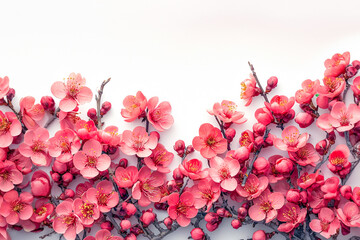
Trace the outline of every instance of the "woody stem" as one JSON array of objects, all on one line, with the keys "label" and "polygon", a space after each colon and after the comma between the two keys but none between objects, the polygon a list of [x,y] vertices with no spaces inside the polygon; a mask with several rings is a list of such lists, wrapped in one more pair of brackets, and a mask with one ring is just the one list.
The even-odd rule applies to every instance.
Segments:
[{"label": "woody stem", "polygon": [[101,117],[102,117],[100,112],[101,108],[101,99],[105,85],[111,80],[111,78],[107,78],[109,79],[103,81],[97,95],[95,95],[95,99],[97,103],[97,128],[99,129],[103,128],[102,127]]}]

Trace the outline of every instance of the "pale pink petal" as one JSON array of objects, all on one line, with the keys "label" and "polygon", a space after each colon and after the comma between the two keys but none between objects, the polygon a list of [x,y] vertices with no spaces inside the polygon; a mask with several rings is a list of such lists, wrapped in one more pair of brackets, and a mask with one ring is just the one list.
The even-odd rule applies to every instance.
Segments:
[{"label": "pale pink petal", "polygon": [[69,112],[75,109],[77,106],[78,105],[76,101],[72,98],[67,97],[63,99],[62,99],[59,104],[59,108],[63,111],[65,112]]},{"label": "pale pink petal", "polygon": [[65,97],[67,94],[66,87],[64,83],[59,81],[58,81],[54,83],[53,83],[51,87],[51,91],[54,96],[60,99],[66,98]]}]

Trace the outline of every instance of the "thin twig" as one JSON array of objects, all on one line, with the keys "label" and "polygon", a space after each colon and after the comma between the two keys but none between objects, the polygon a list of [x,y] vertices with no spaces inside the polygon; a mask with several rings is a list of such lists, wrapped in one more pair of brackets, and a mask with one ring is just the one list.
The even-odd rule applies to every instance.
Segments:
[{"label": "thin twig", "polygon": [[[218,119],[217,116],[214,116],[219,126],[222,133],[223,137],[227,140],[227,138],[223,124],[223,122]],[[231,150],[229,141],[227,141],[227,149],[229,151]]]},{"label": "thin twig", "polygon": [[48,128],[54,121],[57,117],[57,115],[60,110],[60,108],[57,108],[55,112],[54,113],[53,115],[52,113],[52,117],[48,120],[44,126],[44,128]]},{"label": "thin twig", "polygon": [[102,117],[100,113],[101,107],[101,99],[105,85],[111,80],[111,78],[107,78],[109,79],[103,81],[97,95],[95,95],[95,99],[97,103],[97,127],[98,129],[102,129],[102,125],[101,118]]},{"label": "thin twig", "polygon": [[249,65],[253,75],[261,91],[261,94],[265,100],[265,101],[269,103],[269,101],[266,94],[263,89],[261,84],[258,78],[254,68],[252,64],[249,61],[248,63]]}]

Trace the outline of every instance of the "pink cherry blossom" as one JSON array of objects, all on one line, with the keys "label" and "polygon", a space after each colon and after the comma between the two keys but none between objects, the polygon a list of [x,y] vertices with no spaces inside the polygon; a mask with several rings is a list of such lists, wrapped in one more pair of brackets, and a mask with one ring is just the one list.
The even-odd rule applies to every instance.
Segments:
[{"label": "pink cherry blossom", "polygon": [[130,166],[126,168],[119,167],[116,169],[115,174],[114,180],[120,188],[131,188],[138,179],[138,171],[137,167],[134,166]]},{"label": "pink cherry blossom", "polygon": [[97,139],[98,131],[98,130],[95,124],[92,120],[88,121],[87,122],[83,120],[78,120],[80,121],[77,121],[75,126],[76,128],[76,132],[78,136],[79,137],[84,140],[89,139]]},{"label": "pink cherry blossom", "polygon": [[254,133],[249,130],[245,130],[247,131],[242,132],[240,139],[239,137],[239,142],[240,146],[242,146],[246,147],[251,153],[254,149]]},{"label": "pink cherry blossom", "polygon": [[277,219],[282,222],[286,222],[281,224],[280,224],[278,228],[279,231],[288,233],[290,232],[297,227],[303,222],[304,222],[307,212],[308,211],[304,208],[300,209],[301,208],[297,205],[292,203],[286,203],[282,208],[278,210],[278,212]]},{"label": "pink cherry blossom", "polygon": [[298,129],[294,126],[288,126],[283,130],[282,135],[282,139],[278,138],[277,137],[274,141],[274,146],[281,150],[285,151],[294,152],[298,151],[301,148],[305,146],[309,137],[309,134],[307,133],[300,134]]},{"label": "pink cherry blossom", "polygon": [[73,203],[74,212],[80,219],[83,225],[89,225],[93,224],[95,220],[97,220],[100,216],[100,212],[99,208],[97,204],[97,200],[94,198],[89,199],[87,198],[87,194],[83,194],[81,198],[76,198]]},{"label": "pink cherry blossom", "polygon": [[32,194],[36,197],[48,197],[51,192],[51,183],[48,174],[41,170],[35,171],[31,179],[30,185]]},{"label": "pink cherry blossom", "polygon": [[14,190],[10,190],[12,191],[6,192],[3,196],[3,200],[0,209],[0,214],[4,217],[6,218],[6,222],[11,225],[15,225],[16,224],[21,220],[29,220],[33,213],[33,209],[31,205],[33,200],[33,196],[30,193],[26,192],[22,192],[19,197],[18,191]]},{"label": "pink cherry blossom", "polygon": [[333,105],[330,115],[329,113],[325,113],[321,115],[318,119],[316,123],[318,127],[325,131],[331,132],[334,127],[337,131],[341,132],[348,131],[353,128],[356,123],[360,121],[360,107],[359,107],[355,104],[350,104],[348,108],[346,107],[345,103],[341,102],[337,102]]},{"label": "pink cherry blossom", "polygon": [[137,118],[141,115],[142,115],[146,108],[147,102],[146,98],[145,97],[142,93],[141,91],[138,91],[136,95],[137,96],[127,96],[123,101],[124,109],[121,109],[121,114],[125,119],[125,121],[130,122],[134,121]]},{"label": "pink cherry blossom", "polygon": [[323,193],[324,191],[324,199],[335,199],[340,200],[339,196],[339,192],[338,190],[339,186],[339,182],[340,182],[339,178],[334,176],[335,177],[331,177],[325,180],[325,182],[320,188]]},{"label": "pink cherry blossom", "polygon": [[74,165],[80,172],[84,178],[89,179],[93,178],[99,175],[99,172],[107,170],[110,166],[111,160],[109,156],[105,154],[102,154],[102,147],[100,143],[95,140],[91,139],[86,141],[82,148],[83,150],[76,153],[73,160]]},{"label": "pink cherry blossom", "polygon": [[79,104],[81,105],[90,102],[93,96],[92,92],[89,88],[85,86],[86,80],[79,74],[71,73],[67,79],[66,83],[59,81],[55,82],[51,87],[51,91],[53,95],[61,100],[59,104],[60,109],[65,112],[69,112],[75,109]]},{"label": "pink cherry blossom", "polygon": [[310,223],[310,228],[315,232],[319,233],[324,237],[328,239],[333,235],[335,235],[339,229],[340,228],[340,224],[339,219],[335,217],[334,211],[326,207],[325,208],[321,208],[319,215],[318,214],[319,219],[313,219]]},{"label": "pink cherry blossom", "polygon": [[118,127],[114,126],[109,126],[104,129],[105,130],[100,130],[98,133],[99,141],[104,144],[107,144],[111,146],[118,146],[122,140],[122,138],[121,134],[118,133]]},{"label": "pink cherry blossom", "polygon": [[196,159],[186,159],[179,165],[179,169],[182,174],[192,179],[193,180],[197,180],[202,179],[208,176],[208,171],[202,169],[202,163],[200,160]]},{"label": "pink cherry blossom", "polygon": [[311,100],[314,95],[316,94],[317,90],[317,89],[320,84],[319,80],[311,81],[310,79],[306,79],[308,80],[303,81],[302,85],[302,89],[297,91],[295,95],[296,102],[300,104],[306,104],[310,103]]},{"label": "pink cherry blossom", "polygon": [[84,228],[81,222],[79,217],[74,213],[73,204],[73,200],[71,199],[67,199],[61,203],[56,207],[56,211],[57,217],[54,219],[53,224],[53,228],[56,233],[63,234],[66,240],[75,240],[77,234],[78,234],[83,231]]},{"label": "pink cherry blossom", "polygon": [[200,151],[201,155],[205,158],[210,158],[214,157],[218,154],[224,153],[227,149],[227,140],[222,136],[221,131],[217,128],[208,123],[207,123],[200,125],[199,132],[199,136],[197,136],[193,139],[192,143],[195,150]]},{"label": "pink cherry blossom", "polygon": [[294,152],[289,152],[289,156],[291,160],[302,166],[312,165],[314,168],[320,159],[320,157],[319,155],[316,151],[314,147],[311,143],[307,143],[305,146],[301,147],[298,151]]},{"label": "pink cherry blossom", "polygon": [[20,106],[20,111],[22,116],[22,120],[27,129],[34,129],[39,127],[38,122],[44,118],[45,113],[44,109],[41,104],[35,104],[35,98],[33,97],[29,96],[21,99],[19,104]]},{"label": "pink cherry blossom", "polygon": [[139,181],[135,183],[132,189],[132,194],[133,198],[138,200],[139,205],[144,207],[148,206],[151,202],[159,202],[161,198],[161,194],[160,187],[164,184],[166,176],[164,174],[157,171],[151,173],[151,170],[147,167],[146,166],[140,169],[138,177]]},{"label": "pink cherry blossom", "polygon": [[59,119],[60,123],[61,129],[68,129],[75,130],[76,123],[80,120],[81,120],[79,116],[78,115],[78,108],[76,108],[72,111],[68,112],[60,111],[58,114]]},{"label": "pink cherry blossom", "polygon": [[212,180],[217,183],[220,183],[221,187],[226,190],[229,191],[233,191],[235,190],[237,186],[237,182],[235,178],[236,173],[237,175],[240,169],[240,165],[238,161],[236,160],[230,159],[226,159],[228,158],[223,159],[219,157],[215,157],[211,159],[210,160],[210,165],[209,174]]},{"label": "pink cherry blossom", "polygon": [[270,103],[264,102],[266,103],[264,103],[267,108],[276,115],[283,115],[289,111],[293,106],[295,102],[295,98],[293,97],[287,98],[289,97],[276,95],[271,99]]},{"label": "pink cherry blossom", "polygon": [[86,192],[86,198],[92,203],[96,203],[99,208],[100,212],[108,212],[119,203],[119,196],[117,192],[113,190],[113,186],[111,182],[106,180],[103,180],[96,185],[96,188],[89,188]]},{"label": "pink cherry blossom", "polygon": [[31,216],[30,220],[34,222],[39,223],[43,222],[46,218],[52,214],[54,210],[54,205],[50,203],[49,204],[49,200],[44,198],[41,198],[35,202],[35,206],[33,215]]},{"label": "pink cherry blossom", "polygon": [[158,97],[153,97],[151,98],[150,98],[147,104],[148,109],[147,116],[148,121],[153,125],[156,130],[161,132],[170,128],[173,124],[174,120],[171,114],[171,106],[169,102],[165,101],[166,102],[162,102],[156,107],[158,103]]},{"label": "pink cherry blossom", "polygon": [[245,105],[245,106],[249,106],[251,104],[252,100],[252,98],[259,95],[260,91],[261,90],[257,87],[256,86],[256,81],[253,75],[251,73],[250,75],[250,79],[246,79],[244,80],[240,83],[241,87],[241,91],[240,98],[245,100],[247,101]]},{"label": "pink cherry blossom", "polygon": [[224,158],[233,159],[237,160],[240,164],[245,162],[245,161],[249,159],[250,153],[250,152],[246,147],[242,146],[235,150],[231,150],[226,153],[226,157]]},{"label": "pink cherry blossom", "polygon": [[6,76],[3,78],[0,77],[0,98],[1,98],[5,97],[9,90],[9,78]]},{"label": "pink cherry blossom", "polygon": [[13,189],[14,189],[14,185],[17,185],[23,182],[23,174],[17,169],[15,164],[11,161],[6,160],[0,162],[0,190],[4,192],[7,192]]},{"label": "pink cherry blossom", "polygon": [[274,118],[271,112],[268,108],[264,107],[262,108],[258,108],[255,112],[255,117],[258,122],[264,124],[266,126],[273,122]]},{"label": "pink cherry blossom", "polygon": [[255,175],[254,174],[250,174],[246,181],[244,187],[240,184],[237,186],[236,191],[240,196],[248,199],[249,200],[254,199],[260,196],[263,191],[267,188],[269,181],[267,177],[263,176],[259,178]]},{"label": "pink cherry blossom", "polygon": [[150,156],[152,152],[151,150],[155,148],[156,147],[158,142],[158,138],[155,132],[150,133],[150,135],[147,133],[144,127],[139,126],[133,129],[133,131],[127,130],[124,131],[122,135],[123,140],[123,144],[119,147],[124,154],[129,155],[135,155],[135,154],[139,157],[146,157]]},{"label": "pink cherry blossom", "polygon": [[232,123],[241,124],[247,121],[246,117],[245,119],[244,117],[244,113],[242,112],[237,111],[237,106],[234,102],[226,100],[224,100],[220,103],[215,103],[212,110],[208,110],[209,114],[217,116],[222,122],[227,123]]},{"label": "pink cherry blossom", "polygon": [[360,76],[356,77],[353,81],[353,85],[352,83],[351,88],[354,94],[354,96],[359,97],[360,95]]},{"label": "pink cherry blossom", "polygon": [[30,157],[34,165],[41,166],[49,166],[51,161],[51,157],[48,153],[48,145],[49,133],[47,129],[43,128],[38,128],[34,130],[28,130],[25,134],[24,138],[24,142],[19,146],[19,151],[22,155],[26,157]]},{"label": "pink cherry blossom", "polygon": [[339,53],[333,55],[331,59],[327,59],[324,63],[326,70],[324,74],[327,77],[336,77],[345,72],[345,69],[348,64],[349,64],[350,60],[350,53],[348,52],[344,52],[343,54],[339,54]]},{"label": "pink cherry blossom", "polygon": [[266,189],[259,197],[253,200],[254,204],[250,207],[249,212],[249,217],[255,221],[261,221],[265,219],[266,219],[265,222],[268,223],[277,217],[277,210],[281,208],[284,204],[285,202],[284,197],[282,193],[276,192],[271,193],[270,190]]},{"label": "pink cherry blossom", "polygon": [[195,183],[195,185],[191,187],[190,191],[193,195],[195,199],[194,205],[196,209],[200,209],[204,207],[205,205],[207,208],[207,212],[211,210],[212,204],[216,202],[220,196],[221,193],[220,184],[215,182],[208,178],[206,178]]},{"label": "pink cherry blossom", "polygon": [[349,148],[346,145],[342,144],[338,144],[335,149],[330,153],[329,158],[328,168],[333,172],[337,174],[342,178],[346,176],[349,172],[351,167],[351,163],[347,160],[350,154]]},{"label": "pink cherry blossom", "polygon": [[24,175],[30,173],[32,170],[32,162],[30,158],[29,157],[25,157],[20,153],[18,149],[16,149],[12,154],[8,156],[8,159],[13,162],[15,163],[17,169]]},{"label": "pink cherry blossom", "polygon": [[123,240],[123,238],[119,236],[113,236],[109,230],[105,229],[100,229],[95,235],[95,237],[91,236],[87,236],[84,240]]},{"label": "pink cherry blossom", "polygon": [[178,194],[180,193],[172,193],[169,197],[168,201],[169,207],[167,211],[171,219],[176,220],[179,225],[183,227],[185,227],[189,225],[191,220],[191,218],[193,218],[197,215],[198,211],[194,206],[194,202],[195,202],[194,196],[189,192],[185,192],[180,195]]},{"label": "pink cherry blossom", "polygon": [[324,86],[320,85],[318,88],[318,93],[321,95],[316,98],[316,101],[319,107],[324,109],[328,108],[329,100],[330,98],[330,100],[338,96],[344,91],[346,83],[344,78],[342,77],[324,77],[323,82]]},{"label": "pink cherry blossom", "polygon": [[49,139],[49,155],[56,158],[57,161],[64,163],[71,161],[73,159],[73,155],[77,153],[79,150],[81,146],[80,140],[77,136],[72,130],[68,129],[63,129],[65,130],[60,130],[55,133],[55,136]]},{"label": "pink cherry blossom", "polygon": [[15,137],[21,134],[22,128],[20,121],[17,119],[16,115],[12,112],[7,112],[4,114],[1,110],[0,112],[0,147],[3,148],[10,146],[12,144],[14,137]]},{"label": "pink cherry blossom", "polygon": [[148,167],[152,170],[156,171],[156,170],[163,173],[168,173],[171,171],[168,167],[173,160],[174,156],[174,154],[170,152],[167,151],[163,145],[159,143],[156,147],[157,148],[153,149],[151,155],[145,158],[144,161],[147,167]]},{"label": "pink cherry blossom", "polygon": [[338,219],[345,225],[349,227],[360,227],[360,214],[359,207],[353,202],[348,202],[341,208],[336,209],[336,214]]}]

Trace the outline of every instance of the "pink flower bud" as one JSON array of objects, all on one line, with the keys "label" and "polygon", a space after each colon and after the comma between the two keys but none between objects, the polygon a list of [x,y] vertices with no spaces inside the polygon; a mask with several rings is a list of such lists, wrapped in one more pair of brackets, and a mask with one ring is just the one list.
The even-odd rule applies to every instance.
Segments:
[{"label": "pink flower bud", "polygon": [[113,231],[111,230],[115,227],[113,225],[110,221],[106,221],[102,223],[101,223],[100,227],[102,228],[100,229],[105,229],[109,231]]},{"label": "pink flower bud", "polygon": [[8,100],[8,101],[12,101],[12,100],[15,96],[15,90],[13,88],[9,88],[9,90],[7,94],[6,95],[6,96]]},{"label": "pink flower bud", "polygon": [[60,174],[64,174],[67,170],[67,164],[59,162],[60,161],[55,160],[53,164],[52,169],[53,171],[58,173]]},{"label": "pink flower bud", "polygon": [[277,87],[278,82],[278,78],[275,76],[270,77],[267,81],[267,86],[271,89],[275,89],[273,88]]},{"label": "pink flower bud", "polygon": [[268,136],[265,141],[265,146],[273,146],[273,143],[276,138],[276,136],[270,133],[269,132]]},{"label": "pink flower bud", "polygon": [[190,153],[194,152],[194,147],[192,145],[188,145],[186,148],[186,154],[190,154]]},{"label": "pink flower bud", "polygon": [[271,123],[274,119],[270,111],[265,107],[264,108],[260,108],[255,111],[255,117],[259,123],[261,123],[266,126]]},{"label": "pink flower bud", "polygon": [[266,126],[264,124],[260,123],[255,123],[253,126],[253,131],[255,136],[262,136],[264,135],[266,130]]},{"label": "pink flower bud", "polygon": [[217,208],[216,214],[220,216],[221,217],[225,217],[225,215],[226,209],[224,208],[219,208],[218,210]]},{"label": "pink flower bud", "polygon": [[164,223],[167,228],[167,229],[171,230],[173,222],[173,220],[169,217],[168,217],[164,219]]},{"label": "pink flower bud", "polygon": [[119,163],[119,167],[126,168],[127,168],[128,164],[128,160],[125,158],[121,158],[123,159],[120,159]]},{"label": "pink flower bud", "polygon": [[184,176],[181,172],[179,168],[175,168],[173,172],[173,179],[176,180],[183,180]]},{"label": "pink flower bud", "polygon": [[50,195],[51,189],[50,179],[48,175],[44,172],[40,170],[38,170],[32,175],[30,186],[31,184],[31,190],[32,194],[36,197],[46,197]]},{"label": "pink flower bud", "polygon": [[219,215],[213,212],[210,212],[206,214],[204,220],[205,218],[205,221],[211,224],[214,224],[219,222],[220,220]]},{"label": "pink flower bud", "polygon": [[254,143],[254,144],[258,150],[262,145],[263,147],[264,142],[264,138],[261,136],[259,136],[255,138]]},{"label": "pink flower bud", "polygon": [[347,185],[345,185],[341,187],[340,190],[341,195],[346,199],[349,200],[351,199],[353,194],[352,195],[352,191],[351,186]]},{"label": "pink flower bud", "polygon": [[51,176],[54,182],[59,182],[61,177],[60,174],[57,173],[57,172],[53,172],[52,171]]},{"label": "pink flower bud", "polygon": [[237,229],[242,226],[241,220],[240,222],[238,219],[233,219],[231,223],[232,227],[235,229]]},{"label": "pink flower bud", "polygon": [[151,223],[155,221],[156,216],[153,212],[149,211],[145,211],[147,212],[144,212],[140,218],[140,220],[143,224],[144,227],[146,227],[150,225]]},{"label": "pink flower bud", "polygon": [[97,112],[95,108],[90,108],[87,113],[87,116],[92,120],[96,120],[97,118]]},{"label": "pink flower bud", "polygon": [[328,147],[329,146],[327,141],[325,140],[327,139],[325,139],[320,141],[316,144],[315,148],[317,152],[321,155],[325,155],[326,151],[327,153]]},{"label": "pink flower bud", "polygon": [[308,195],[306,191],[301,191],[300,194],[301,198],[301,202],[303,203],[307,203],[308,201]]},{"label": "pink flower bud", "polygon": [[209,232],[213,232],[214,231],[218,228],[220,223],[216,223],[212,224],[208,222],[207,224],[206,222],[206,227]]},{"label": "pink flower bud", "polygon": [[346,225],[342,222],[340,220],[341,230],[342,235],[344,235],[344,236],[349,234],[350,232],[350,227]]},{"label": "pink flower bud", "polygon": [[43,107],[45,111],[48,111],[53,112],[55,109],[55,103],[54,99],[50,96],[44,96],[42,97],[40,102]]},{"label": "pink flower bud", "polygon": [[269,170],[270,166],[270,164],[268,160],[263,157],[260,157],[256,159],[253,166],[253,169],[256,174],[264,174]]},{"label": "pink flower bud", "polygon": [[295,115],[295,111],[292,109],[291,109],[287,112],[286,112],[282,119],[284,123],[286,123],[293,119],[294,119]]},{"label": "pink flower bud", "polygon": [[353,66],[348,66],[346,69],[346,74],[347,78],[350,78],[356,75],[358,70],[358,69]]},{"label": "pink flower bud", "polygon": [[306,112],[301,112],[296,115],[295,121],[301,128],[305,128],[311,125],[314,121],[314,119],[311,114],[310,114]]},{"label": "pink flower bud", "polygon": [[129,203],[128,203],[124,209],[125,209],[126,215],[130,217],[131,216],[132,216],[136,213],[137,209],[136,208],[133,204]]},{"label": "pink flower bud", "polygon": [[176,141],[174,146],[173,147],[174,149],[180,157],[184,157],[183,156],[185,149],[185,142],[183,140],[179,140],[177,141]]},{"label": "pink flower bud", "polygon": [[226,139],[229,141],[227,142],[232,142],[234,137],[235,137],[236,133],[235,129],[231,128],[229,128],[225,131]]},{"label": "pink flower bud", "polygon": [[352,64],[356,69],[360,69],[360,61],[356,60],[355,59],[352,63]]},{"label": "pink flower bud", "polygon": [[105,101],[102,105],[102,107],[101,108],[105,110],[107,113],[111,108],[111,103],[107,101]]},{"label": "pink flower bud", "polygon": [[239,207],[237,211],[238,213],[238,218],[243,219],[247,216],[248,212],[248,211],[247,209],[243,207]]},{"label": "pink flower bud", "polygon": [[71,189],[65,189],[64,193],[67,198],[73,198],[75,196],[75,192]]},{"label": "pink flower bud", "polygon": [[298,189],[291,189],[287,192],[286,196],[286,200],[289,202],[296,203],[300,202],[301,199],[300,192]]},{"label": "pink flower bud", "polygon": [[73,175],[70,173],[69,172],[65,173],[63,176],[62,174],[62,178],[63,182],[68,183],[70,183],[73,179]]},{"label": "pink flower bud", "polygon": [[254,231],[252,238],[254,240],[267,240],[267,238],[266,234],[263,230],[259,230],[255,232]]},{"label": "pink flower bud", "polygon": [[136,235],[133,233],[131,233],[125,237],[125,240],[137,240]]},{"label": "pink flower bud", "polygon": [[335,132],[333,131],[329,133],[328,132],[328,137],[327,138],[329,142],[330,146],[331,145],[335,144],[336,138]]},{"label": "pink flower bud", "polygon": [[293,169],[293,163],[290,159],[286,158],[280,158],[276,160],[275,167],[276,171],[280,172],[281,173],[290,173]]},{"label": "pink flower bud", "polygon": [[123,231],[126,231],[131,228],[131,222],[129,220],[125,219],[126,220],[122,220],[120,223],[120,226]]},{"label": "pink flower bud", "polygon": [[205,234],[201,228],[194,228],[191,232],[191,237],[195,240],[204,240],[205,238]]}]

